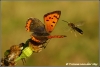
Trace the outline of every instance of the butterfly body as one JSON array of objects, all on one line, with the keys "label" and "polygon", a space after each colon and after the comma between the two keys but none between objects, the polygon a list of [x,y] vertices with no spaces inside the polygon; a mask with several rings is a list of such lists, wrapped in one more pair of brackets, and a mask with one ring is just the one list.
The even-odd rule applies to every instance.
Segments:
[{"label": "butterfly body", "polygon": [[63,35],[55,35],[43,36],[32,36],[34,35],[31,36],[32,40],[33,40],[40,43],[46,43],[47,40],[53,38],[63,38],[67,36]]}]

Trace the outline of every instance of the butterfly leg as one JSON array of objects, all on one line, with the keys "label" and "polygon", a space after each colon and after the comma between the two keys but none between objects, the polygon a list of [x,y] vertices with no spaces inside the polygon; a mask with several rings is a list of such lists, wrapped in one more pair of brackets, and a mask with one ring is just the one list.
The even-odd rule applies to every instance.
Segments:
[{"label": "butterfly leg", "polygon": [[44,46],[41,47],[45,49],[47,45],[45,44],[41,44]]},{"label": "butterfly leg", "polygon": [[49,41],[44,41],[46,42],[42,45],[44,45],[44,50],[48,44],[49,43],[51,39],[47,40]]},{"label": "butterfly leg", "polygon": [[26,62],[25,58],[20,59],[22,60],[23,64],[23,66]]}]

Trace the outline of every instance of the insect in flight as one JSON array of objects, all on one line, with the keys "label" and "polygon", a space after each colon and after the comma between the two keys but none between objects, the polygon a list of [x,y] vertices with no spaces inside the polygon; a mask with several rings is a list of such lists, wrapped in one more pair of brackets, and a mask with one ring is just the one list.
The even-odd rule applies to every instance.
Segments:
[{"label": "insect in flight", "polygon": [[[83,31],[79,28],[73,23],[70,23],[64,20],[61,21],[67,22],[69,27],[70,27],[75,31],[76,31],[81,34],[83,34]],[[76,37],[76,34],[75,35]]]}]

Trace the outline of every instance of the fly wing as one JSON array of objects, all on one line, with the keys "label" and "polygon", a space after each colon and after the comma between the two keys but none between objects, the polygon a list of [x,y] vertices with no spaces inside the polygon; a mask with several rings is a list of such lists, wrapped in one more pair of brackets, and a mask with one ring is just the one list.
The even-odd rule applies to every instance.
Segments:
[{"label": "fly wing", "polygon": [[75,25],[79,27],[79,26],[83,26],[85,23],[85,21],[79,21],[81,22],[77,22]]}]

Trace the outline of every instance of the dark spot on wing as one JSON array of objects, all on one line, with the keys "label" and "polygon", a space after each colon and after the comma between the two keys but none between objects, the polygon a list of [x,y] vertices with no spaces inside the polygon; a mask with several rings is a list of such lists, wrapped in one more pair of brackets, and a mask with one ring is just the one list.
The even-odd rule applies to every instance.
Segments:
[{"label": "dark spot on wing", "polygon": [[50,20],[45,20],[48,21]]},{"label": "dark spot on wing", "polygon": [[54,26],[52,25],[51,25],[52,27]]},{"label": "dark spot on wing", "polygon": [[48,18],[51,19],[51,17]]},{"label": "dark spot on wing", "polygon": [[56,18],[58,17],[54,15],[55,18],[59,19],[60,18]]},{"label": "dark spot on wing", "polygon": [[51,23],[56,23],[54,21]]}]

